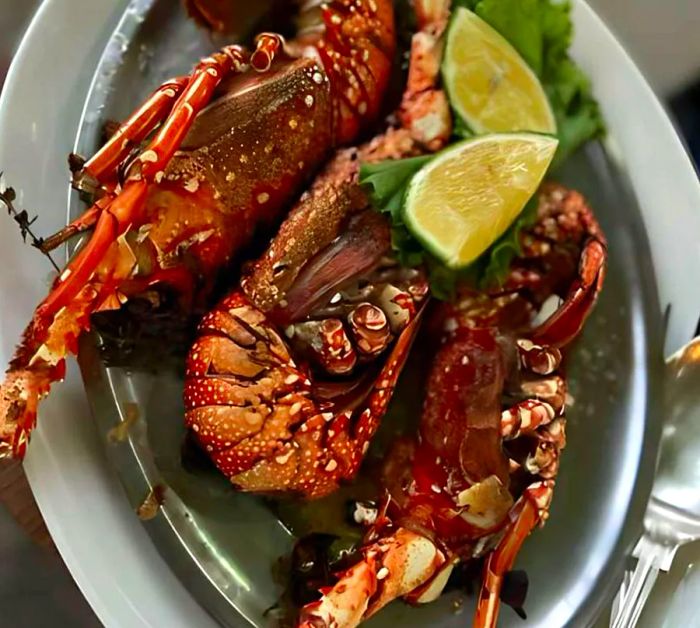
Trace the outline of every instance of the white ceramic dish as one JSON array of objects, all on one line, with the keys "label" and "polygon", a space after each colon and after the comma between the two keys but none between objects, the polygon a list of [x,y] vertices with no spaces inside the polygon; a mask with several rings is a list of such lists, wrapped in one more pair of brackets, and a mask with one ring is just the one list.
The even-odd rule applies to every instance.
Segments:
[{"label": "white ceramic dish", "polygon": [[[49,528],[70,570],[103,623],[108,626],[215,626],[213,620],[199,607],[165,565],[131,511],[103,455],[90,418],[76,369],[72,365],[66,381],[42,406],[40,423],[26,462],[27,473]],[[635,67],[607,29],[583,2],[576,2],[575,17],[577,32],[574,54],[592,78],[610,128],[610,149],[619,155],[627,167],[649,234],[663,309],[672,302],[667,341],[669,352],[687,340],[694,330],[700,308],[700,297],[693,280],[700,272],[700,247],[695,234],[700,233],[700,185],[668,118]],[[72,147],[85,94],[106,39],[127,0],[46,0],[28,31],[12,67],[0,103],[0,165],[13,185],[23,193],[20,203],[41,213],[41,232],[50,232],[63,224],[67,195],[66,152]],[[0,274],[0,362],[5,363],[20,332],[43,293],[50,268],[29,248],[22,245],[14,229],[0,229],[0,259],[6,270]]]}]

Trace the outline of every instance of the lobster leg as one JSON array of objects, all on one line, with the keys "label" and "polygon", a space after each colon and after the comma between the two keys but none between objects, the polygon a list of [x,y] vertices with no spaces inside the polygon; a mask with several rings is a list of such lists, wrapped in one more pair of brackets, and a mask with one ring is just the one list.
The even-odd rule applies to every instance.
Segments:
[{"label": "lobster leg", "polygon": [[250,62],[252,67],[259,72],[267,71],[271,66],[274,59],[283,48],[284,44],[283,37],[275,33],[261,33],[255,37],[256,49],[251,56]]},{"label": "lobster leg", "polygon": [[301,611],[298,628],[310,628],[317,626],[333,626],[337,628],[353,628],[374,614],[390,602],[406,595],[431,581],[446,563],[446,558],[442,551],[427,537],[400,527],[394,534],[380,539],[365,549],[361,560],[344,573],[339,574],[339,580],[334,586],[322,591],[322,598],[305,606]]},{"label": "lobster leg", "polygon": [[[63,361],[69,351],[74,350],[78,335],[89,326],[89,314],[105,306],[115,294],[115,288],[131,274],[136,262],[123,252],[122,237],[129,229],[138,228],[143,221],[148,185],[162,180],[165,169],[190,128],[198,112],[209,102],[216,87],[225,76],[244,69],[247,53],[239,46],[229,46],[198,63],[188,80],[164,123],[130,168],[123,189],[109,193],[87,212],[86,223],[95,220],[94,234],[84,248],[76,255],[56,281],[50,294],[38,307],[11,365],[6,382],[0,386],[0,441],[3,455],[21,456],[24,452],[29,433],[35,423],[38,398],[48,392],[50,384],[63,376]],[[174,90],[179,81],[157,92],[149,107],[131,119],[132,123],[122,134],[122,141],[145,134],[172,97],[169,90]],[[97,161],[92,161],[92,173],[104,178],[108,167],[121,154],[118,142],[112,144]],[[258,48],[264,47],[266,39],[258,42]]]},{"label": "lobster leg", "polygon": [[140,172],[131,173],[129,177],[141,175],[145,180],[159,182],[164,175],[164,170],[174,153],[179,147],[190,128],[198,112],[209,103],[215,88],[226,75],[243,70],[246,57],[246,51],[239,46],[226,46],[222,51],[204,59],[196,66],[185,89],[173,107],[172,111],[151,142],[138,158],[140,165]]},{"label": "lobster leg", "polygon": [[553,493],[554,483],[553,479],[531,484],[511,510],[510,517],[511,521],[502,540],[486,560],[474,624],[474,628],[495,628],[497,622],[500,603],[500,594],[505,574],[511,570],[522,544],[538,523],[546,520]]},{"label": "lobster leg", "polygon": [[[230,58],[231,64],[211,57],[202,61],[190,77],[176,77],[165,82],[126,120],[100,149],[74,174],[73,184],[76,189],[92,190],[114,176],[116,169],[134,147],[144,140],[165,118],[172,120],[175,113],[172,109],[185,102],[191,104],[194,113],[186,124],[180,126],[181,131],[177,147],[191,125],[191,121],[211,97],[211,93],[221,79],[215,73],[241,70],[248,55],[242,47],[230,46],[222,50]],[[281,36],[270,33],[263,33],[256,38],[256,49],[250,57],[251,67],[260,72],[268,70],[283,42]],[[91,228],[96,222],[96,209],[94,205],[82,216],[45,242],[48,251],[54,248],[75,234]],[[215,79],[214,85],[204,85],[202,93],[197,93],[196,83],[205,72]],[[188,95],[175,101],[187,87]],[[171,158],[171,154],[163,156],[165,164]],[[160,133],[159,138],[163,141],[167,134]],[[171,122],[171,131],[176,125]]]},{"label": "lobster leg", "polygon": [[511,441],[524,436],[530,436],[535,445],[511,455],[510,463],[512,469],[523,466],[528,473],[545,478],[554,478],[558,472],[561,450],[566,446],[566,438],[565,434],[566,420],[563,416],[558,416],[552,406],[546,402],[535,399],[527,399],[504,411],[501,418],[501,435],[505,441]]},{"label": "lobster leg", "polygon": [[549,424],[555,417],[555,412],[551,405],[546,402],[535,399],[527,399],[502,412],[501,419],[501,434],[504,439],[511,440],[519,437],[524,434],[529,434],[536,430],[541,426]]},{"label": "lobster leg", "polygon": [[595,237],[591,237],[584,246],[579,263],[579,274],[578,279],[574,281],[565,300],[555,313],[541,325],[534,330],[530,336],[530,340],[539,345],[558,347],[564,346],[576,337],[581,330],[602,286],[605,274],[606,248],[604,241]]},{"label": "lobster leg", "polygon": [[399,113],[402,125],[409,130],[414,139],[430,150],[438,150],[446,143],[451,132],[452,123],[447,98],[443,90],[434,89],[440,73],[440,61],[442,57],[443,37],[450,14],[450,0],[418,0],[414,4],[419,30],[412,38],[407,86],[403,96]]},{"label": "lobster leg", "polygon": [[[143,141],[170,112],[175,101],[189,81],[189,77],[178,77],[165,82],[125,121],[102,147],[85,164],[80,156],[71,156],[71,165],[74,157],[80,162],[75,166],[71,166],[74,171],[72,182],[75,189],[92,193],[115,177],[117,167],[133,148]],[[45,252],[52,251],[75,235],[87,231],[95,226],[101,211],[113,197],[99,200],[75,220],[42,242],[41,250]],[[114,192],[114,181],[110,181],[109,192]]]},{"label": "lobster leg", "polygon": [[132,149],[145,139],[165,117],[171,110],[176,99],[189,82],[189,77],[178,77],[165,82],[127,119],[101,148],[84,165],[75,175],[74,181],[80,189],[80,180],[86,176],[90,177],[100,183],[104,183],[106,178],[113,176],[116,168]]},{"label": "lobster leg", "polygon": [[100,213],[92,238],[62,273],[54,289],[37,311],[39,323],[42,319],[48,320],[75,297],[95,271],[110,245],[126,232],[131,226],[138,225],[145,205],[147,185],[162,178],[165,168],[187,133],[197,113],[208,103],[215,88],[223,77],[233,69],[240,70],[244,58],[242,48],[231,46],[202,61],[196,67],[186,88],[174,106],[171,113],[155,137],[140,155],[122,190]]}]

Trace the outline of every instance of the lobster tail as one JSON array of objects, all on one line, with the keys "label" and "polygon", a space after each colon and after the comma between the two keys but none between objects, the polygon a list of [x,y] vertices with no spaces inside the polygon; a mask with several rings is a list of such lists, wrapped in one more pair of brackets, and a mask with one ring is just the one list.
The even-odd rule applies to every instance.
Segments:
[{"label": "lobster tail", "polygon": [[335,115],[336,138],[339,144],[347,143],[357,136],[367,122],[375,120],[379,113],[382,100],[379,95],[384,93],[388,83],[395,50],[395,29],[393,4],[391,0],[336,0],[321,4],[321,12],[325,30],[316,46],[334,90],[336,104]]},{"label": "lobster tail", "polygon": [[307,367],[295,361],[287,344],[268,317],[253,305],[244,294],[235,291],[202,320],[199,329],[200,336],[192,348],[187,362],[185,395],[186,423],[220,470],[241,490],[257,492],[293,492],[311,498],[324,496],[336,489],[340,481],[354,476],[384,413],[417,329],[417,318],[403,330],[375,379],[367,387],[364,381],[340,384],[325,391]]}]

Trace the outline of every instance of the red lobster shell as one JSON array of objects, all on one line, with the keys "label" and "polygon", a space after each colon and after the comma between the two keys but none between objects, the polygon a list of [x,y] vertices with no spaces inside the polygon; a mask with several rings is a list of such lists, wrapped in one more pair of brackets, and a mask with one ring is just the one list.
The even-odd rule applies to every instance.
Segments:
[{"label": "red lobster shell", "polygon": [[[214,274],[236,255],[258,227],[276,220],[335,145],[351,141],[379,112],[396,48],[392,0],[333,0],[324,4],[306,3],[314,27],[286,44],[281,36],[265,32],[257,37],[252,53],[240,46],[228,46],[199,62],[190,76],[168,80],[116,130],[107,143],[88,161],[73,157],[73,186],[97,200],[83,215],[45,243],[45,248],[56,247],[74,234],[93,229],[91,237],[58,277],[46,299],[37,308],[0,388],[0,456],[22,456],[35,422],[38,401],[63,374],[66,355],[76,351],[78,336],[90,327],[90,314],[119,307],[130,298],[157,284],[170,284],[189,302],[198,287],[210,287]],[[209,4],[225,4],[198,2],[200,12]]]},{"label": "red lobster shell", "polygon": [[[541,191],[538,222],[521,235],[522,255],[513,262],[509,276],[502,290],[463,292],[455,304],[442,305],[442,346],[432,364],[418,438],[399,442],[385,464],[384,483],[391,497],[368,532],[360,561],[346,572],[313,603],[301,610],[300,626],[352,628],[391,601],[402,596],[411,603],[425,603],[437,599],[456,563],[487,555],[475,626],[495,627],[503,576],[511,569],[520,546],[536,525],[546,520],[565,437],[566,382],[560,368],[563,348],[577,336],[599,293],[605,274],[606,246],[604,236],[580,194],[555,185],[548,185]],[[538,326],[533,320],[547,300],[557,297],[563,300],[554,313]]]},{"label": "red lobster shell", "polygon": [[[317,242],[329,242],[304,264],[289,266],[282,260],[298,258],[297,243],[287,234],[314,204],[307,199],[283,227],[270,249],[274,256],[265,255],[244,281],[244,292],[235,291],[204,318],[187,363],[185,398],[187,424],[222,472],[240,489],[261,492],[295,492],[315,498],[333,491],[340,480],[353,478],[385,411],[416,330],[419,313],[427,295],[427,284],[420,271],[402,269],[385,256],[390,254],[389,225],[372,210],[349,211],[345,221],[338,221],[337,231],[327,232],[327,212],[305,221],[306,236]],[[278,283],[267,283],[269,268],[284,268],[287,272],[275,273]],[[304,246],[304,237],[300,235],[298,244]]]},{"label": "red lobster shell", "polygon": [[358,183],[359,163],[411,155],[441,148],[450,136],[449,112],[444,94],[436,88],[439,74],[439,40],[447,22],[448,2],[417,2],[418,31],[414,36],[408,82],[397,118],[401,123],[362,147],[339,152],[295,206],[268,249],[243,279],[242,292],[235,291],[204,319],[188,361],[185,392],[186,422],[218,467],[241,490],[264,492],[296,492],[308,497],[318,497],[333,491],[341,480],[353,477],[385,410],[414,335],[428,287],[421,272],[398,268],[390,258],[390,237],[387,222],[370,208],[368,199]]}]

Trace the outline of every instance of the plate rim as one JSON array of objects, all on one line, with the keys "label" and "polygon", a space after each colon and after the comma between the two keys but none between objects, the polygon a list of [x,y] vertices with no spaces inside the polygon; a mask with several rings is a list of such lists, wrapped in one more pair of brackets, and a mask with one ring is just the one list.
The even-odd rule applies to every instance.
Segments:
[{"label": "plate rim", "polygon": [[[28,459],[27,472],[41,509],[71,572],[93,607],[106,625],[125,625],[115,619],[118,615],[110,605],[94,588],[90,577],[78,560],[74,551],[75,537],[71,540],[61,532],[60,509],[53,503],[54,497],[41,488],[46,482],[47,469],[40,468],[47,463],[31,455]],[[23,38],[7,77],[5,88],[0,97],[0,137],[5,137],[5,125],[9,124],[7,111],[25,65],[31,67],[31,48],[48,28],[47,21],[52,10],[57,11],[61,5],[68,6],[66,0],[44,0]],[[581,0],[576,0],[576,13],[598,22],[598,27],[616,48],[623,64],[627,65],[629,75],[647,91],[647,101],[657,109],[657,120],[666,135],[664,139],[673,145],[674,161],[682,163],[681,173],[687,178],[688,169],[694,174],[694,170],[684,148],[662,106],[623,48],[610,32],[609,28],[597,16],[594,11]],[[693,186],[685,180],[679,187],[685,187],[689,196],[695,197],[696,208],[700,206],[700,184]],[[57,456],[51,456],[48,466],[54,465],[53,473],[61,473],[61,466]],[[43,440],[43,434],[40,430],[34,440]],[[144,626],[158,624],[144,623],[148,620],[140,615]],[[108,12],[107,2],[103,1],[105,16]],[[44,450],[49,450],[49,443],[44,443]],[[635,195],[639,187],[636,183],[634,187]],[[192,625],[191,621],[181,625]],[[126,0],[120,4],[126,6]],[[627,173],[632,174],[629,167]]]},{"label": "plate rim", "polygon": [[[24,469],[36,501],[55,544],[72,577],[103,625],[155,628],[165,624],[174,628],[216,628],[217,624],[192,598],[155,550],[145,530],[131,513],[123,492],[101,449],[88,407],[81,397],[83,388],[76,364],[72,361],[68,366],[65,380],[42,405],[40,421],[24,463]],[[51,103],[69,104],[71,88],[85,90],[77,105],[80,111],[106,39],[132,0],[42,0],[21,39],[0,93],[0,138],[12,137],[15,120],[20,119],[26,93],[24,77],[29,76],[36,82],[41,73],[56,72],[59,66],[75,82],[53,93]],[[26,256],[11,238],[9,251],[17,250],[20,261],[13,270],[20,276],[19,285],[31,286],[30,292],[42,291],[46,281],[46,269],[35,262],[37,255]],[[77,423],[75,436],[60,453],[53,448],[50,429],[43,429],[42,424],[57,418],[57,414],[68,416]],[[47,70],[44,64],[45,53],[57,39],[73,47],[72,61],[94,58],[93,68],[60,66],[60,59]],[[7,364],[17,337],[15,317],[0,316],[0,363]],[[79,15],[98,32],[106,31],[100,39],[93,32],[93,40],[70,37],[75,24],[75,15]],[[36,124],[31,123],[27,151],[36,159],[45,146],[36,136]],[[70,143],[60,149],[59,170],[66,171],[63,158],[72,145],[77,131],[78,116],[71,111],[74,126]],[[19,170],[7,156],[16,157],[3,141],[0,145],[0,162],[13,165],[5,168],[6,173]],[[111,524],[109,545],[94,529],[98,524]],[[64,185],[68,176],[44,171],[42,175]],[[91,469],[87,479],[71,463],[73,459]],[[120,577],[119,563],[129,565],[131,578],[126,580]],[[45,166],[38,158],[25,166],[30,171],[34,165]],[[65,221],[65,211],[54,212],[62,225]],[[45,115],[46,109],[44,100],[35,105]],[[83,514],[88,512],[93,523],[86,524]],[[35,179],[19,176],[30,185]],[[70,203],[70,191],[66,189],[65,201]],[[27,185],[28,197],[37,196]],[[7,327],[14,338],[4,337]],[[28,258],[33,267],[21,265]],[[76,491],[89,493],[76,496]]]}]

